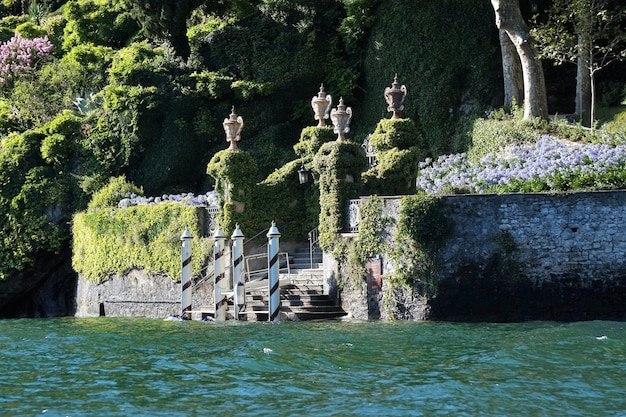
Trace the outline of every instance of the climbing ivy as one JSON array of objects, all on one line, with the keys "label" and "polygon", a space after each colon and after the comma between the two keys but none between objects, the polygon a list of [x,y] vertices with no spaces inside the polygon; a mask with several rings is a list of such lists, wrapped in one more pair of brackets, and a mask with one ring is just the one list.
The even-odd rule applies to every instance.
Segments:
[{"label": "climbing ivy", "polygon": [[386,238],[386,233],[385,231],[392,221],[389,217],[384,216],[383,211],[383,201],[377,196],[370,196],[359,205],[359,230],[356,238],[354,242],[354,248],[358,262],[363,263],[379,254],[386,252],[387,246],[385,242]]},{"label": "climbing ivy", "polygon": [[215,180],[215,189],[218,193],[220,210],[218,220],[222,229],[228,234],[233,232],[237,223],[242,224],[253,223],[253,214],[250,210],[246,211],[246,207],[252,207],[253,197],[257,167],[255,160],[248,152],[240,151],[224,150],[215,154],[207,166],[207,174]]},{"label": "climbing ivy", "polygon": [[401,285],[413,286],[418,285],[420,292],[426,297],[436,294],[436,272],[438,251],[453,231],[454,225],[448,215],[444,201],[441,197],[419,195],[402,197],[397,230],[395,238],[397,245],[394,255],[397,267],[394,279]]},{"label": "climbing ivy", "polygon": [[202,237],[201,220],[201,209],[173,202],[154,205],[135,206],[127,208],[104,208],[94,212],[84,212],[76,214],[73,219],[72,231],[73,235],[73,249],[72,266],[78,272],[83,274],[86,279],[94,281],[102,281],[112,274],[123,274],[134,268],[143,270],[150,274],[166,274],[175,280],[180,278],[180,237],[186,226],[194,238],[192,242],[192,269],[195,274],[200,271],[212,248],[212,239]]},{"label": "climbing ivy", "polygon": [[370,144],[376,151],[376,158],[377,164],[369,170],[363,173],[362,177],[366,193],[376,193],[385,195],[412,194],[414,190],[414,180],[417,175],[418,163],[425,154],[421,150],[422,142],[421,137],[412,119],[382,119],[370,139]]},{"label": "climbing ivy", "polygon": [[360,179],[356,174],[362,171],[366,164],[366,159],[360,146],[350,141],[342,142],[328,142],[321,146],[313,161],[314,170],[319,174],[320,204],[319,231],[320,246],[324,250],[332,252],[335,248],[339,249],[337,233],[343,229],[344,211],[344,205],[347,200],[358,196]]},{"label": "climbing ivy", "polygon": [[307,127],[302,130],[299,142],[294,145],[294,150],[297,155],[302,158],[312,159],[313,157],[324,143],[330,142],[336,139],[336,135],[334,133],[332,127]]}]

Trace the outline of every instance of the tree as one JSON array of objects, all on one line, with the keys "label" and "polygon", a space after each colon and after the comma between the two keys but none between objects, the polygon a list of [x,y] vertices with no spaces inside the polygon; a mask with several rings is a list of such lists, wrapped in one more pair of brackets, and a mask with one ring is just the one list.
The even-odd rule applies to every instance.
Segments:
[{"label": "tree", "polygon": [[499,30],[499,37],[501,49],[502,63],[504,86],[504,105],[507,107],[512,107],[514,103],[523,103],[523,98],[524,84],[521,63],[514,44],[504,30]]},{"label": "tree", "polygon": [[548,20],[534,29],[533,34],[537,38],[541,56],[554,60],[558,64],[566,62],[576,63],[578,67],[577,76],[576,113],[581,117],[590,112],[590,124],[593,128],[595,116],[595,98],[596,94],[595,77],[597,72],[614,62],[626,58],[626,34],[623,29],[626,18],[626,7],[610,0],[555,0],[549,14]]},{"label": "tree", "polygon": [[180,57],[185,60],[190,56],[190,47],[186,33],[187,29],[187,20],[191,15],[194,10],[203,4],[203,0],[125,0],[133,18],[140,22],[145,33],[150,36],[162,36],[170,42],[176,54]]},{"label": "tree", "polygon": [[547,118],[547,100],[543,70],[540,60],[528,27],[521,14],[518,0],[491,0],[495,13],[496,25],[500,30],[505,32],[515,47],[522,67],[524,90],[524,119],[529,119],[534,117]]},{"label": "tree", "polygon": [[177,56],[186,61],[191,53],[187,31],[187,24],[189,19],[195,11],[201,7],[209,14],[213,13],[220,16],[232,11],[242,10],[249,6],[249,0],[215,0],[211,1],[199,0],[123,0],[124,5],[130,12],[132,17],[140,23],[145,34],[150,37],[164,38],[170,42]]}]

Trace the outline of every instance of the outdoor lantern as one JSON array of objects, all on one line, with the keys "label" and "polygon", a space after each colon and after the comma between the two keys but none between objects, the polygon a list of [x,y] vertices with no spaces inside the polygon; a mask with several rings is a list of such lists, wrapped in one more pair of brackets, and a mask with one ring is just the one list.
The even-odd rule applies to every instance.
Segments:
[{"label": "outdoor lantern", "polygon": [[234,151],[238,151],[237,143],[240,139],[240,134],[243,127],[243,121],[242,117],[238,116],[235,112],[234,106],[233,105],[229,118],[226,118],[223,123],[224,130],[226,134],[226,141],[230,143],[229,150]]},{"label": "outdoor lantern", "polygon": [[298,175],[299,183],[302,184],[306,184],[308,181],[309,175],[309,171],[302,165],[300,169],[298,171]]},{"label": "outdoor lantern", "polygon": [[332,110],[330,116],[334,126],[334,133],[338,134],[337,141],[342,142],[345,138],[345,134],[350,131],[349,124],[352,117],[352,108],[344,106],[343,98],[341,97],[337,108]]},{"label": "outdoor lantern", "polygon": [[404,109],[404,102],[407,92],[406,86],[399,84],[397,80],[397,74],[396,74],[391,88],[387,87],[384,92],[384,96],[386,101],[388,105],[388,111],[393,112],[391,119],[400,119],[399,113]]},{"label": "outdoor lantern", "polygon": [[311,104],[314,111],[314,118],[319,121],[317,127],[322,127],[326,126],[325,119],[329,119],[329,112],[331,107],[332,101],[331,95],[325,93],[323,84],[321,84],[319,94],[311,99]]}]

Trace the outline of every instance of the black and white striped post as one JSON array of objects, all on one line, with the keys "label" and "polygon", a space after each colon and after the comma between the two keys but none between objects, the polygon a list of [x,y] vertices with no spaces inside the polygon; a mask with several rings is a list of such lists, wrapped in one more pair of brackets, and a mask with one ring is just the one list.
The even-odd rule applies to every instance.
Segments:
[{"label": "black and white striped post", "polygon": [[215,240],[214,247],[214,290],[215,312],[215,321],[226,321],[226,316],[227,300],[224,294],[228,289],[228,283],[225,274],[225,254],[226,236],[218,225],[214,234],[213,239]]},{"label": "black and white striped post", "polygon": [[232,265],[235,305],[235,319],[239,320],[240,313],[245,310],[245,285],[243,269],[244,254],[243,243],[245,237],[240,229],[238,224],[236,224],[236,228],[231,237],[232,243]]},{"label": "black and white striped post", "polygon": [[269,315],[268,320],[271,322],[279,322],[280,320],[279,314],[280,304],[279,267],[279,243],[280,233],[273,220],[272,224],[267,234],[268,240],[268,264],[269,286]]},{"label": "black and white striped post", "polygon": [[181,283],[182,287],[181,308],[181,317],[189,319],[191,314],[192,296],[191,268],[192,250],[191,244],[192,236],[187,227],[186,227],[180,238],[182,242],[181,256],[182,266],[182,276]]}]

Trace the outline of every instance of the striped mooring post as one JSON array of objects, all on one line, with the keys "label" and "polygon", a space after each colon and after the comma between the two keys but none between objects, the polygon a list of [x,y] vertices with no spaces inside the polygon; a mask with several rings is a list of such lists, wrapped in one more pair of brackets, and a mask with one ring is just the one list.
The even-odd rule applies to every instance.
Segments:
[{"label": "striped mooring post", "polygon": [[244,255],[243,242],[245,237],[237,223],[235,229],[231,237],[232,243],[232,267],[235,304],[235,319],[239,320],[240,313],[245,310],[245,286],[243,268]]},{"label": "striped mooring post", "polygon": [[227,300],[224,294],[228,289],[228,282],[225,275],[225,254],[226,236],[218,225],[213,237],[215,241],[214,246],[214,290],[215,312],[215,321],[222,321],[226,320],[226,316]]},{"label": "striped mooring post", "polygon": [[280,321],[279,313],[280,305],[279,267],[279,243],[280,233],[273,220],[272,224],[267,234],[268,240],[268,264],[269,286],[269,313],[268,320],[271,322],[276,322]]},{"label": "striped mooring post", "polygon": [[182,276],[181,283],[182,287],[181,308],[181,317],[190,319],[192,304],[192,298],[191,265],[192,253],[191,244],[192,236],[187,227],[186,227],[180,238],[182,242],[181,256],[182,266]]}]

